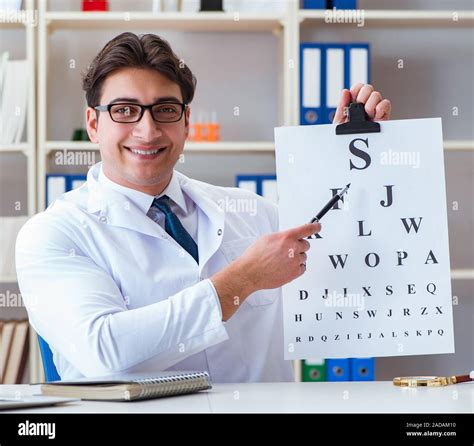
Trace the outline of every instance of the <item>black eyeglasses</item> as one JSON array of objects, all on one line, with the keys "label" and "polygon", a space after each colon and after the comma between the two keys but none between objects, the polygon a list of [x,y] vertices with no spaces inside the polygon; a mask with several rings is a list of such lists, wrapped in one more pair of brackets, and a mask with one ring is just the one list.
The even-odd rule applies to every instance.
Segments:
[{"label": "black eyeglasses", "polygon": [[188,104],[176,102],[162,102],[149,105],[145,105],[133,103],[114,103],[106,105],[102,105],[94,107],[97,111],[108,111],[111,118],[114,122],[121,123],[135,123],[140,121],[144,114],[145,110],[149,109],[154,120],[160,123],[169,123],[176,122],[180,120]]}]

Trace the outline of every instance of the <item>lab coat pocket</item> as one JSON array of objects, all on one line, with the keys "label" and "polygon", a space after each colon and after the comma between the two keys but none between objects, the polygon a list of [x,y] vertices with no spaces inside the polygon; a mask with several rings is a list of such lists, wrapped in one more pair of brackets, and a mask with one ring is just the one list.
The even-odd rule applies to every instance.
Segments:
[{"label": "lab coat pocket", "polygon": [[[225,257],[229,263],[235,260],[242,255],[244,251],[256,241],[258,237],[252,236],[225,242],[222,243],[221,250]],[[272,304],[278,295],[277,290],[260,290],[253,293],[244,301],[251,306],[259,306]]]},{"label": "lab coat pocket", "polygon": [[221,250],[229,263],[232,262],[242,255],[244,251],[256,241],[258,237],[252,236],[246,237],[224,242],[222,242],[221,246]]}]

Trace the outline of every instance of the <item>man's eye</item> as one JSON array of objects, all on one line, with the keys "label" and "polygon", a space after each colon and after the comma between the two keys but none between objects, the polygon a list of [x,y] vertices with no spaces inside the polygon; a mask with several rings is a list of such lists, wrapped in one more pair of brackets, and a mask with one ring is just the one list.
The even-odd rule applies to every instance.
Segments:
[{"label": "man's eye", "polygon": [[173,107],[163,107],[158,110],[161,113],[176,113],[176,109]]},{"label": "man's eye", "polygon": [[128,115],[132,112],[131,111],[130,107],[122,107],[118,109],[114,112],[121,114]]},{"label": "man's eye", "polygon": [[139,113],[139,108],[130,106],[124,106],[126,105],[122,106],[118,106],[113,109],[113,113],[117,115],[124,116],[133,116]]}]

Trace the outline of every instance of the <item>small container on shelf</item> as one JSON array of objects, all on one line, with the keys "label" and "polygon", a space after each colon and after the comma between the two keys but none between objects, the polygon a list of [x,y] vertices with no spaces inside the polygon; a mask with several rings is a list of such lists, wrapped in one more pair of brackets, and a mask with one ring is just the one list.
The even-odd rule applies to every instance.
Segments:
[{"label": "small container on shelf", "polygon": [[213,142],[221,140],[220,139],[220,126],[217,121],[217,114],[214,110],[211,113],[211,118],[210,122],[207,123],[207,131],[208,141],[213,141]]},{"label": "small container on shelf", "polygon": [[89,137],[86,129],[84,128],[75,128],[73,132],[72,141],[89,141]]},{"label": "small container on shelf", "polygon": [[198,142],[207,141],[207,127],[205,124],[206,121],[204,112],[200,112],[199,111],[197,120],[194,124],[194,141]]},{"label": "small container on shelf", "polygon": [[191,114],[189,120],[189,131],[187,139],[187,141],[195,141],[195,122],[194,115]]},{"label": "small container on shelf", "polygon": [[82,11],[108,11],[108,1],[106,0],[83,0],[82,3]]},{"label": "small container on shelf", "polygon": [[201,0],[200,12],[211,11],[223,11],[223,1],[221,0]]}]

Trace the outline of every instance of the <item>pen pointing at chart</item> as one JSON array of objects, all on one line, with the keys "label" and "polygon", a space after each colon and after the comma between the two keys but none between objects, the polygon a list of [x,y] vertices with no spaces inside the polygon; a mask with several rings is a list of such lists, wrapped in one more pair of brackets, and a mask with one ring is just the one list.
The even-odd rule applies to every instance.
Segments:
[{"label": "pen pointing at chart", "polygon": [[328,202],[319,212],[316,216],[311,219],[310,223],[319,222],[324,215],[340,200],[342,200],[343,195],[347,192],[351,184],[350,182],[342,191],[332,197]]}]

